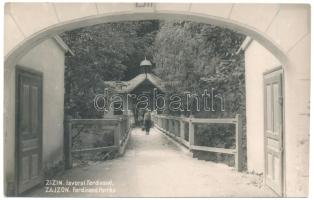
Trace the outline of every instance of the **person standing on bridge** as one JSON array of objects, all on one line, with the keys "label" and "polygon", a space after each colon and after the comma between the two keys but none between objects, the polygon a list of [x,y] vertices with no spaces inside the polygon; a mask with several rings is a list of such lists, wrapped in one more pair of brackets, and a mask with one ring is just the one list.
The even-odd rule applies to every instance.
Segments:
[{"label": "person standing on bridge", "polygon": [[151,121],[151,114],[149,110],[150,109],[147,109],[144,115],[144,126],[146,133],[146,135],[149,135],[149,132],[152,124]]}]

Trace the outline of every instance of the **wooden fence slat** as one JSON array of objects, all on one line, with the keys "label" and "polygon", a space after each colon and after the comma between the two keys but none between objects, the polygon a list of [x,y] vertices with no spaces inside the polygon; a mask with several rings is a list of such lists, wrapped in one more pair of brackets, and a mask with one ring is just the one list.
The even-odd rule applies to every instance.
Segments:
[{"label": "wooden fence slat", "polygon": [[119,148],[116,146],[110,146],[106,147],[102,147],[90,148],[80,149],[72,150],[71,152],[75,154],[75,153],[90,152],[94,152],[108,150],[108,151],[112,150],[116,150]]},{"label": "wooden fence slat", "polygon": [[235,166],[237,170],[238,171],[242,171],[243,167],[243,149],[242,144],[243,134],[242,125],[242,121],[239,114],[237,114],[236,117],[237,121],[236,126],[236,151],[237,153],[235,155]]},{"label": "wooden fence slat", "polygon": [[[181,120],[179,120],[180,126],[180,136],[181,140],[184,140],[185,132],[184,122]],[[183,116],[180,117],[183,118]]]},{"label": "wooden fence slat", "polygon": [[105,119],[74,119],[70,120],[71,122],[71,124],[105,124],[106,122],[109,123],[116,123],[120,120],[117,118],[107,118]]},{"label": "wooden fence slat", "polygon": [[121,137],[120,139],[121,126],[121,122],[119,121],[116,129],[115,130],[114,140],[115,146],[120,146],[120,141]]},{"label": "wooden fence slat", "polygon": [[65,164],[65,168],[67,169],[71,169],[72,167],[72,156],[71,152],[72,146],[72,138],[71,129],[72,129],[70,120],[65,120],[64,125],[64,146]]},{"label": "wooden fence slat", "polygon": [[190,149],[193,144],[194,146],[194,125],[192,121],[192,116],[193,118],[192,114],[190,117],[189,124],[189,143]]},{"label": "wooden fence slat", "polygon": [[213,119],[207,118],[209,119],[203,118],[193,118],[191,119],[193,123],[206,123],[204,124],[209,123],[227,123],[225,124],[231,123],[236,124],[237,122],[238,121],[233,118],[229,118],[217,119]]},{"label": "wooden fence slat", "polygon": [[203,146],[191,145],[191,149],[194,150],[206,151],[218,153],[231,154],[233,155],[236,154],[236,150],[234,149],[229,149],[221,148],[211,147]]}]

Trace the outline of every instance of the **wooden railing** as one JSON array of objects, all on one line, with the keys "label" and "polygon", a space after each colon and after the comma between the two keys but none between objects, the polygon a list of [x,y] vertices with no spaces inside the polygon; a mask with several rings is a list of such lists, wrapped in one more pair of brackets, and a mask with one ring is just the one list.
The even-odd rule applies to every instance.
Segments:
[{"label": "wooden railing", "polygon": [[[130,129],[131,129],[131,116],[122,115],[124,116],[119,116],[114,118],[94,119],[71,119],[65,120],[64,128],[65,128],[64,140],[65,164],[66,168],[68,169],[72,168],[72,156],[75,154],[82,153],[86,152],[95,153],[103,151],[116,151],[120,156],[124,153],[127,142],[128,142]],[[84,128],[91,126],[100,126],[105,127],[106,130],[112,131],[114,135],[113,138],[113,144],[109,146],[92,147],[84,148],[73,148],[73,140],[79,133],[74,133],[73,127],[78,125]]]},{"label": "wooden railing", "polygon": [[[156,128],[175,139],[175,140],[191,150],[196,150],[234,155],[235,159],[235,167],[237,171],[242,171],[244,159],[242,143],[243,137],[242,122],[239,114],[234,118],[223,118],[215,119],[207,118],[179,117],[163,115],[152,114],[152,119],[154,122]],[[235,148],[233,149],[220,148],[195,145],[194,138],[195,140],[195,124],[209,124],[207,125],[216,124],[235,124]]]}]

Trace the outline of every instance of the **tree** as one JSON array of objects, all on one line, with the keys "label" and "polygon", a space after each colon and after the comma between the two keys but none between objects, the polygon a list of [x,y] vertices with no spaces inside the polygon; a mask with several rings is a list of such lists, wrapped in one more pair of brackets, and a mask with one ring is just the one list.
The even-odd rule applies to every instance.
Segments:
[{"label": "tree", "polygon": [[186,21],[168,21],[162,25],[156,37],[154,45],[154,61],[156,65],[155,73],[167,82],[170,93],[180,93],[187,91],[201,95],[205,89],[215,88],[216,91],[225,95],[226,108],[226,112],[203,112],[193,114],[206,117],[214,117],[233,116],[237,113],[244,113],[245,105],[244,101],[245,99],[244,70],[244,62],[242,54],[235,55],[245,36],[228,29],[208,24],[204,24]]},{"label": "tree", "polygon": [[131,22],[109,23],[86,27],[63,33],[61,36],[75,54],[75,56],[66,56],[65,82],[66,91],[65,96],[65,112],[73,117],[77,117],[77,113],[84,118],[90,118],[101,117],[102,113],[96,111],[93,106],[93,99],[95,95],[103,92],[104,85],[103,84],[104,81],[112,81],[127,80],[134,77],[138,72],[138,66],[140,62],[145,56],[150,57],[148,48],[152,45],[157,31],[159,27],[159,21],[139,21],[135,22]]},{"label": "tree", "polygon": [[[196,117],[212,118],[233,117],[237,114],[241,114],[244,122],[244,132],[245,130],[245,82],[244,75],[245,71],[244,64],[244,57],[243,53],[235,54],[243,41],[245,36],[228,29],[208,24],[204,24],[186,21],[170,21],[164,23],[161,27],[156,37],[154,45],[154,61],[156,65],[155,73],[166,81],[169,94],[181,94],[186,91],[200,96],[205,89],[210,90],[214,88],[216,92],[224,95],[224,112],[217,108],[213,111],[204,111],[197,112],[195,102],[190,102],[191,113],[184,114],[192,114]],[[195,145],[226,148],[234,148],[235,142],[235,125],[218,124],[206,125],[195,125]],[[217,161],[222,161],[232,165],[233,159],[225,155],[219,155],[214,153],[200,152],[194,151],[195,156],[201,159]],[[168,114],[177,115],[183,113],[167,110]]]}]

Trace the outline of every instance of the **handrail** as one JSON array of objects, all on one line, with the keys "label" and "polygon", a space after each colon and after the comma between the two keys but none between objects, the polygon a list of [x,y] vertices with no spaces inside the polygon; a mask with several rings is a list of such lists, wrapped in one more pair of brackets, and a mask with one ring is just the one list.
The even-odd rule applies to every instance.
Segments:
[{"label": "handrail", "polygon": [[82,149],[72,150],[72,154],[75,153],[87,152],[91,152],[107,150],[114,150],[118,148],[115,146],[107,146],[105,147],[89,148]]},{"label": "handrail", "polygon": [[[191,150],[195,150],[211,152],[227,154],[234,155],[235,157],[235,167],[238,171],[242,171],[243,167],[243,159],[244,161],[242,142],[243,138],[242,121],[239,114],[236,115],[235,118],[220,118],[216,119],[210,118],[199,118],[179,116],[175,116],[161,115],[153,113],[152,118],[154,122],[156,127],[167,135],[175,139],[175,140]],[[229,149],[212,147],[202,146],[198,146],[194,144],[195,130],[194,124],[235,124],[235,131],[236,147],[233,149]],[[188,124],[188,139],[186,139],[186,134],[185,129]],[[174,121],[179,121],[179,125],[174,125]]]},{"label": "handrail", "polygon": [[106,118],[102,119],[69,119],[64,121],[68,121],[72,123],[73,124],[89,124],[102,123],[106,121],[117,121],[121,119],[119,118]]}]

